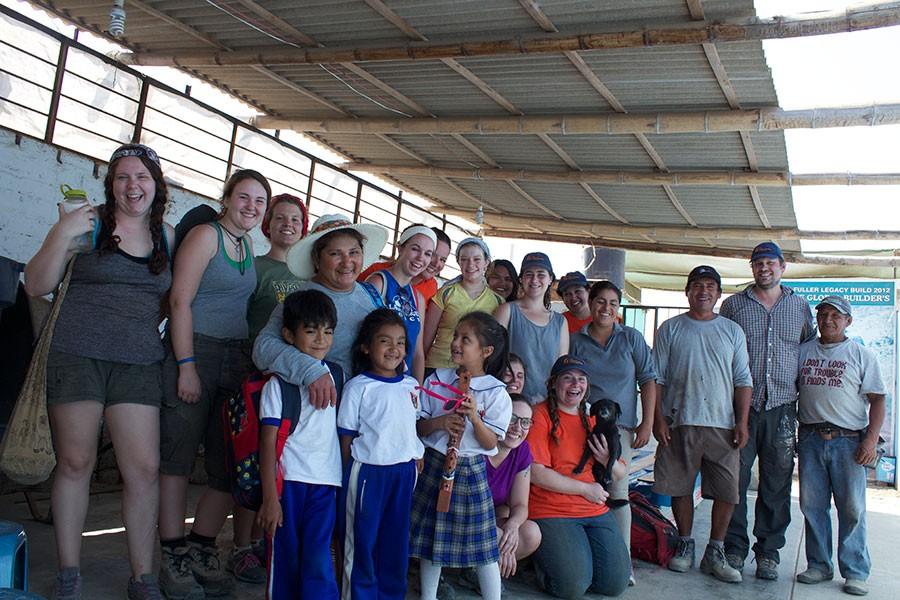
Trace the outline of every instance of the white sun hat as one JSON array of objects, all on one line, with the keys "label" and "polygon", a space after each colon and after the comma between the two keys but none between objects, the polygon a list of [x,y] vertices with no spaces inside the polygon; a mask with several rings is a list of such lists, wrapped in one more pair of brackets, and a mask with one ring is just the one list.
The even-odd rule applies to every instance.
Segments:
[{"label": "white sun hat", "polygon": [[346,216],[339,214],[327,214],[320,217],[314,222],[307,235],[292,246],[287,252],[286,263],[290,271],[298,278],[304,280],[310,280],[315,274],[315,268],[312,256],[312,251],[315,244],[321,237],[339,230],[354,230],[363,236],[363,261],[361,271],[377,260],[388,238],[388,233],[386,229],[378,225],[366,223],[354,223]]}]

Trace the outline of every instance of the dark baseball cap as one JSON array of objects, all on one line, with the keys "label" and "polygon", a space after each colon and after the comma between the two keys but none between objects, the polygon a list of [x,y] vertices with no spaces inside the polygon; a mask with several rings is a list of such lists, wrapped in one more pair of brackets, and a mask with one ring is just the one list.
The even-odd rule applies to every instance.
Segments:
[{"label": "dark baseball cap", "polygon": [[532,267],[542,268],[548,271],[552,278],[555,278],[551,262],[548,256],[542,252],[533,252],[526,254],[521,263],[520,274],[524,272],[527,268]]},{"label": "dark baseball cap", "polygon": [[764,242],[757,245],[753,250],[750,261],[752,262],[758,259],[765,258],[776,258],[784,262],[784,258],[781,250],[779,246],[773,242]]},{"label": "dark baseball cap", "polygon": [[560,295],[567,289],[574,286],[578,286],[587,288],[589,284],[584,274],[577,272],[569,272],[560,279],[557,285],[557,290]]},{"label": "dark baseball cap", "polygon": [[555,361],[550,373],[551,376],[556,376],[569,371],[578,370],[587,373],[586,362],[579,358],[568,354],[560,357]]},{"label": "dark baseball cap", "polygon": [[696,267],[689,273],[687,283],[689,284],[696,280],[706,278],[713,279],[721,288],[721,278],[719,274],[712,266],[705,265],[701,265]]},{"label": "dark baseball cap", "polygon": [[852,316],[851,307],[849,303],[844,297],[837,295],[831,295],[823,298],[816,306],[816,311],[824,306],[830,306],[834,308],[843,315]]}]

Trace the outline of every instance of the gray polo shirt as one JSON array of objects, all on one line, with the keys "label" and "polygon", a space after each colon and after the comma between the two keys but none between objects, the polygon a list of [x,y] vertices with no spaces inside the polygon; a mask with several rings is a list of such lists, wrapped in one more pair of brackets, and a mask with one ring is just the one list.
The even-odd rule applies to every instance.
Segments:
[{"label": "gray polo shirt", "polygon": [[617,424],[627,428],[634,428],[638,425],[637,404],[637,386],[657,378],[650,350],[640,333],[636,329],[615,323],[613,327],[613,332],[604,347],[588,334],[589,325],[573,335],[570,344],[570,353],[587,362],[587,372],[591,387],[591,397],[600,397],[609,399],[618,403],[622,411]]},{"label": "gray polo shirt", "polygon": [[653,351],[657,372],[657,382],[666,388],[661,403],[662,414],[673,427],[688,425],[733,429],[735,424],[733,405],[735,387],[752,387],[746,341],[743,331],[736,323],[718,315],[707,321],[693,319],[685,313],[665,321],[659,329]]}]

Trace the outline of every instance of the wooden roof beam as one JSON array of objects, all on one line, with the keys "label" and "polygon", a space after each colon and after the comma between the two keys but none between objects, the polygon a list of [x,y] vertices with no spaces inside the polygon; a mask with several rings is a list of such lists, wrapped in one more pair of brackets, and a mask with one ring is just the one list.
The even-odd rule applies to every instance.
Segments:
[{"label": "wooden roof beam", "polygon": [[473,134],[479,135],[604,135],[705,133],[769,131],[792,129],[873,126],[900,124],[900,104],[880,104],[865,106],[785,110],[777,108],[701,111],[675,111],[640,113],[613,113],[558,115],[530,115],[447,117],[429,118],[425,117],[409,118],[382,117],[300,119],[260,116],[253,119],[253,124],[262,128],[291,129],[303,132],[336,133],[431,135]]},{"label": "wooden roof beam", "polygon": [[845,11],[824,16],[779,17],[774,19],[751,19],[728,23],[707,23],[703,21],[684,25],[613,32],[596,32],[577,35],[547,35],[525,39],[520,37],[485,41],[429,42],[410,42],[396,46],[378,47],[289,48],[278,46],[228,52],[187,50],[183,51],[124,53],[118,58],[127,64],[154,66],[186,66],[312,64],[371,61],[409,61],[482,56],[520,55],[586,50],[598,50],[679,45],[803,37],[900,25],[900,2],[890,2],[852,8]]},{"label": "wooden roof beam", "polygon": [[539,171],[523,169],[477,168],[463,168],[441,167],[427,165],[415,166],[396,164],[374,164],[359,162],[350,162],[341,166],[347,170],[403,176],[447,177],[472,180],[543,182],[581,184],[597,183],[614,185],[717,186],[745,185],[763,187],[815,186],[830,185],[900,185],[900,173],[867,174],[858,173],[791,174],[779,171],[754,172],[740,171],[681,171],[677,172],[598,170]]},{"label": "wooden roof beam", "polygon": [[[588,221],[562,221],[558,219],[531,215],[514,215],[504,212],[486,211],[484,213],[484,227],[498,229],[521,229],[535,227],[552,234],[563,235],[577,235],[582,232],[598,238],[648,236],[654,239],[685,240],[698,241],[702,239],[717,240],[739,240],[754,242],[759,240],[794,241],[805,239],[828,240],[900,240],[900,230],[882,231],[807,231],[794,228],[775,228],[771,229],[751,228],[705,227],[664,225],[629,225],[600,223]],[[472,209],[461,210],[450,207],[440,209],[443,213],[471,218]]]},{"label": "wooden roof beam", "polygon": [[[682,245],[666,243],[656,243],[603,239],[586,236],[572,236],[543,232],[540,238],[544,241],[550,241],[649,252],[729,258],[748,259],[751,249],[718,246],[713,248],[702,246]],[[812,264],[850,266],[882,267],[886,268],[900,267],[900,257],[833,256],[829,255],[811,255],[788,251],[782,251],[787,262],[797,264]],[[533,234],[525,234],[520,231],[486,227],[482,230],[484,235],[529,240],[535,239]]]}]

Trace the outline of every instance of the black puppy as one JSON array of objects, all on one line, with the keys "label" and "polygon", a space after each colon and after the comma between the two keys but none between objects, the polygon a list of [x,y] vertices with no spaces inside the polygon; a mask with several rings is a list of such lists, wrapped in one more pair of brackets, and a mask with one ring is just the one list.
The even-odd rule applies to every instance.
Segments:
[{"label": "black puppy", "polygon": [[[600,399],[591,403],[590,410],[590,415],[595,417],[595,424],[591,433],[599,438],[601,435],[605,438],[609,452],[609,457],[606,465],[595,460],[592,469],[592,473],[596,482],[600,483],[607,492],[612,482],[612,469],[615,463],[621,456],[622,451],[616,422],[622,411],[617,403],[608,399]],[[592,454],[590,447],[586,444],[581,460],[572,472],[576,474],[581,473]]]}]

